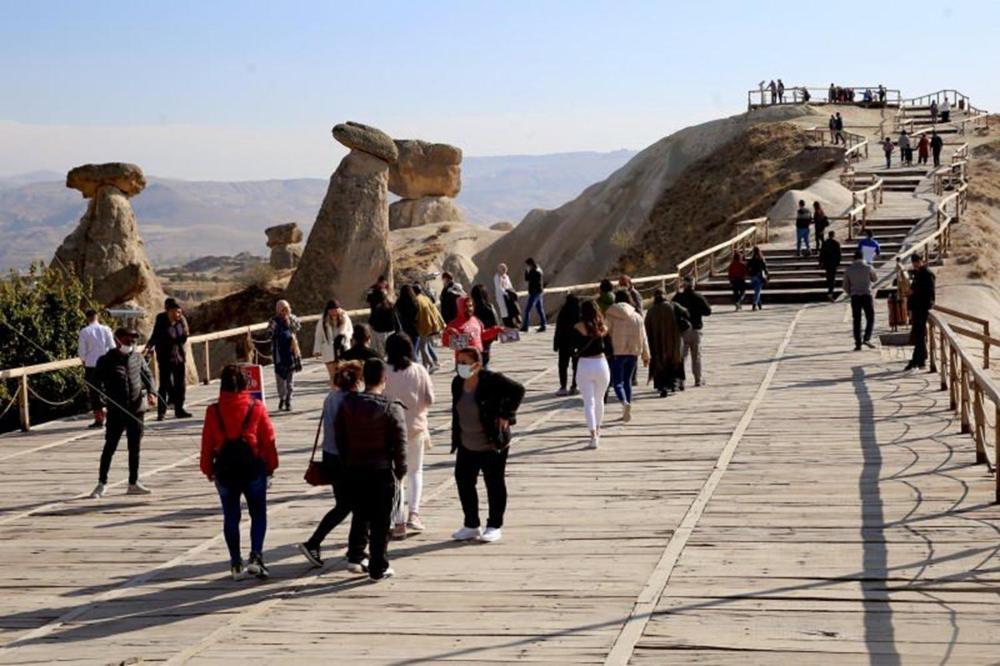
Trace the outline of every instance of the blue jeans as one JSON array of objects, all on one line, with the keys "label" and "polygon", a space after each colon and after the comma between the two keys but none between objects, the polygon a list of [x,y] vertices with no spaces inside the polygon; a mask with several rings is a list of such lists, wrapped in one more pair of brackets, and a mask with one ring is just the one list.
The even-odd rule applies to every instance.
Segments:
[{"label": "blue jeans", "polygon": [[522,327],[522,331],[528,331],[531,312],[534,307],[537,310],[540,322],[540,328],[546,327],[546,319],[543,302],[543,293],[529,294],[526,305]]},{"label": "blue jeans", "polygon": [[438,365],[438,357],[434,349],[432,336],[420,336],[417,340],[414,358],[422,363],[426,367],[430,367],[434,365]]},{"label": "blue jeans", "polygon": [[267,477],[262,472],[258,477],[244,485],[224,484],[217,480],[216,485],[222,505],[224,521],[223,530],[232,565],[241,562],[240,543],[241,497],[245,495],[251,522],[250,534],[251,540],[251,553],[262,554],[267,524],[266,509]]},{"label": "blue jeans", "polygon": [[796,253],[800,252],[803,245],[806,252],[810,252],[810,229],[808,228],[796,228]]},{"label": "blue jeans", "polygon": [[637,357],[633,355],[615,355],[612,360],[611,372],[612,376],[612,382],[616,396],[624,404],[630,404],[632,397],[632,378],[636,372],[637,368]]},{"label": "blue jeans", "polygon": [[751,285],[753,289],[754,297],[753,304],[757,306],[761,306],[761,292],[765,282],[763,276],[756,275],[751,278]]}]

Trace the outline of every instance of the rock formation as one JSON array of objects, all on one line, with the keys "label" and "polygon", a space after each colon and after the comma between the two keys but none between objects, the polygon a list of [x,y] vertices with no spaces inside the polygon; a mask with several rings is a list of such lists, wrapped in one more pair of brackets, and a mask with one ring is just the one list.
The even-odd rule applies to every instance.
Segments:
[{"label": "rock formation", "polygon": [[333,127],[333,138],[351,149],[331,177],[326,195],[311,231],[300,261],[286,292],[296,311],[305,314],[317,313],[328,299],[336,297],[349,309],[363,305],[366,289],[381,275],[392,276],[392,259],[389,243],[388,185],[390,164],[396,161],[399,152],[390,137],[376,128],[350,122]]},{"label": "rock formation", "polygon": [[89,201],[86,211],[75,230],[67,236],[55,253],[53,265],[75,272],[78,277],[92,282],[94,299],[105,307],[139,307],[147,314],[138,321],[140,330],[149,331],[153,317],[162,309],[165,296],[159,280],[149,262],[129,198],[141,192],[146,183],[141,169],[137,165],[122,163],[95,164],[73,168],[67,175],[67,187],[79,190]]},{"label": "rock formation", "polygon": [[462,150],[447,144],[434,144],[418,140],[397,140],[398,159],[389,169],[389,190],[403,198],[390,206],[390,229],[407,228],[448,221],[464,221],[464,216],[452,200],[461,190],[461,170]]},{"label": "rock formation", "polygon": [[514,224],[508,221],[500,221],[490,225],[489,229],[497,231],[510,231],[514,229]]},{"label": "rock formation", "polygon": [[296,223],[288,223],[270,227],[264,230],[267,237],[267,244],[270,249],[269,265],[276,270],[284,270],[296,268],[302,255],[302,248],[299,244],[303,241],[303,235]]}]

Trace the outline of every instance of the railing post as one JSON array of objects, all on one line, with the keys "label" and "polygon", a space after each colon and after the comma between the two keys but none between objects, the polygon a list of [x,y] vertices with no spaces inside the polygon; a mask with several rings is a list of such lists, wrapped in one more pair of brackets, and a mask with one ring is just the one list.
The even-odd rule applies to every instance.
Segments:
[{"label": "railing post", "polygon": [[21,430],[25,432],[30,430],[29,390],[28,383],[28,374],[23,374],[20,378],[19,403],[20,421]]},{"label": "railing post", "polygon": [[[984,335],[985,337],[983,342],[984,348],[984,352],[983,369],[989,369],[990,367],[990,325],[989,321],[984,321]],[[997,464],[1000,464],[999,460]]]},{"label": "railing post", "polygon": [[974,386],[974,393],[973,413],[975,421],[974,428],[974,440],[976,447],[976,463],[981,464],[988,463],[988,459],[985,448],[985,417],[982,400],[983,400],[981,388],[977,381]]},{"label": "railing post", "polygon": [[958,373],[956,369],[956,351],[949,341],[949,380],[950,378],[949,395],[950,409],[954,411],[958,411],[958,400],[959,396],[958,377]]},{"label": "railing post", "polygon": [[994,453],[994,459],[997,463],[994,465],[995,475],[995,502],[1000,504],[1000,403],[995,406],[995,420],[994,443],[995,452]]},{"label": "railing post", "polygon": [[945,335],[943,329],[939,328],[939,346],[941,361],[940,370],[940,390],[947,390],[948,386],[947,371],[949,366],[947,352],[945,345]]},{"label": "railing post", "polygon": [[961,408],[960,412],[961,422],[961,432],[967,435],[970,431],[969,397],[968,378],[969,370],[963,361],[961,369],[961,376],[960,380],[961,384]]},{"label": "railing post", "polygon": [[207,339],[204,343],[204,375],[202,383],[206,385],[210,383],[211,377],[210,354],[210,341]]},{"label": "railing post", "polygon": [[929,371],[933,373],[937,370],[937,366],[936,361],[937,357],[936,348],[936,339],[934,333],[935,324],[933,319],[929,319],[927,323],[927,335],[929,350]]}]

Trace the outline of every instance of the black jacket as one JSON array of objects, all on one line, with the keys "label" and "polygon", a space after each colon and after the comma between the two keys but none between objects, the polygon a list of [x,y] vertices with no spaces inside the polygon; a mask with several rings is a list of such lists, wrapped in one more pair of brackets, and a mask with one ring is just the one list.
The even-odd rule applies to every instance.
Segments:
[{"label": "black jacket", "polygon": [[139,351],[134,351],[127,355],[116,348],[109,351],[98,360],[96,368],[96,382],[108,399],[110,409],[115,409],[119,406],[124,407],[129,412],[137,414],[145,411],[146,407],[145,396],[154,391],[152,376],[148,366]]},{"label": "black jacket", "polygon": [[710,316],[712,312],[710,306],[705,298],[699,293],[692,289],[686,289],[674,295],[673,302],[678,303],[688,310],[691,327],[696,330],[701,330],[703,327],[703,317]]},{"label": "black jacket", "polygon": [[539,294],[543,293],[544,289],[543,272],[541,268],[536,266],[535,268],[527,269],[525,272],[525,278],[527,285],[529,294]]},{"label": "black jacket", "polygon": [[353,346],[341,353],[339,360],[344,361],[359,361],[363,363],[367,360],[372,359],[380,359],[381,357],[376,351],[369,347]]},{"label": "black jacket", "polygon": [[936,280],[934,274],[925,267],[914,272],[911,284],[911,295],[909,296],[908,303],[910,311],[918,315],[926,315],[934,305],[936,296],[935,291]]},{"label": "black jacket", "polygon": [[834,239],[827,239],[823,240],[819,255],[819,262],[822,267],[830,269],[838,267],[842,262],[842,251],[840,243]]},{"label": "black jacket", "polygon": [[334,424],[335,439],[339,453],[346,467],[370,470],[392,470],[396,478],[402,478],[406,472],[406,427],[403,414],[403,406],[397,401],[392,401],[381,395],[351,392],[346,395],[337,411]]},{"label": "black jacket", "polygon": [[453,282],[442,291],[440,298],[440,309],[442,317],[447,325],[457,317],[457,300],[465,295],[463,289],[456,283]]},{"label": "black jacket", "polygon": [[169,362],[173,359],[173,353],[175,348],[181,360],[186,358],[184,346],[189,335],[188,323],[182,316],[183,328],[182,334],[175,338],[171,337],[168,332],[171,325],[168,313],[161,312],[156,315],[152,332],[146,345],[147,349],[154,348],[157,362],[161,364]]},{"label": "black jacket", "polygon": [[574,326],[581,320],[581,307],[579,302],[564,304],[558,313],[557,317],[555,333],[553,339],[553,351],[558,351],[563,350],[568,352],[572,352],[575,346]]},{"label": "black jacket", "polygon": [[[497,419],[506,418],[511,426],[516,423],[516,413],[525,393],[525,386],[501,374],[483,369],[479,371],[479,380],[475,393],[475,400],[478,406],[483,429],[490,443],[499,450],[507,448],[511,440],[510,428],[500,429]],[[456,451],[461,442],[461,434],[457,406],[462,395],[464,380],[457,376],[453,379],[451,388],[453,401],[452,408],[452,452]]]}]

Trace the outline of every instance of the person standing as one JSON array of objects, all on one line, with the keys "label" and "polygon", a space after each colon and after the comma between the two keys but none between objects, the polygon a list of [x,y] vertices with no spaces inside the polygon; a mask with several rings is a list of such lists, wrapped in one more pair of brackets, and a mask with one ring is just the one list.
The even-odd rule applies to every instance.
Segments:
[{"label": "person standing", "polygon": [[874,263],[875,258],[881,256],[880,244],[875,240],[871,229],[866,229],[864,233],[864,237],[859,241],[857,249],[861,252],[865,262],[870,265]]},{"label": "person standing", "polygon": [[[878,275],[869,263],[865,262],[861,251],[857,250],[854,255],[854,261],[845,269],[842,287],[845,294],[850,295],[855,346],[855,351],[860,351],[862,344],[874,349],[871,339],[874,328],[874,308],[873,289]],[[864,337],[861,332],[861,319],[863,311],[865,322]]]},{"label": "person standing", "polygon": [[327,303],[321,316],[317,323],[314,338],[313,355],[321,358],[327,369],[332,382],[336,369],[336,362],[349,345],[353,336],[353,324],[347,312],[342,309],[340,303],[334,299],[330,299]]},{"label": "person standing", "polygon": [[[200,469],[209,481],[214,483],[220,498],[223,512],[223,532],[230,557],[232,579],[237,580],[249,574],[265,580],[269,575],[269,570],[263,560],[263,550],[267,524],[266,499],[269,480],[279,465],[273,426],[263,403],[251,398],[247,390],[246,378],[238,366],[230,364],[221,373],[219,400],[206,410],[201,440]],[[240,539],[241,499],[245,497],[251,521],[250,532],[251,545],[247,563],[241,557]]]},{"label": "person standing", "polygon": [[[344,464],[352,510],[361,526],[360,533],[368,538],[370,549],[368,572],[370,580],[377,581],[395,574],[386,557],[389,532],[397,483],[407,474],[406,445],[406,425],[402,406],[384,395],[387,371],[385,363],[379,359],[370,359],[364,363],[363,374],[365,389],[363,393],[348,393],[340,404],[335,420],[335,439]],[[363,551],[363,544],[349,544],[349,552]]]},{"label": "person standing", "polygon": [[949,100],[947,96],[945,96],[940,106],[940,110],[941,120],[944,124],[950,122],[950,104]]},{"label": "person standing", "polygon": [[837,112],[835,115],[835,127],[837,142],[846,145],[846,137],[844,133],[844,122],[841,113]]},{"label": "person standing", "polygon": [[735,309],[738,311],[742,309],[742,305],[747,289],[748,268],[742,254],[738,250],[734,249],[732,258],[727,270],[727,274],[732,290]]},{"label": "person standing", "polygon": [[[578,359],[574,352],[574,328],[581,318],[581,311],[579,297],[569,292],[557,316],[555,333],[553,337],[553,350],[558,353],[558,369],[560,388],[555,394],[560,397],[578,394],[577,373]],[[572,383],[567,390],[569,367],[572,362]]]},{"label": "person standing", "polygon": [[813,205],[813,226],[816,252],[820,251],[825,235],[825,230],[831,225],[820,202],[816,200]]},{"label": "person standing", "polygon": [[682,279],[680,291],[674,296],[673,301],[680,304],[687,310],[690,322],[690,328],[683,332],[683,356],[685,361],[690,354],[692,370],[696,387],[704,384],[702,370],[702,342],[703,318],[712,315],[711,308],[704,296],[696,291],[693,280],[689,277]]},{"label": "person standing", "polygon": [[689,321],[689,315],[682,305],[669,301],[662,289],[655,289],[653,297],[654,303],[647,312],[644,323],[645,330],[650,350],[650,358],[649,371],[654,387],[658,391],[661,398],[666,397],[670,391],[677,391],[678,382],[683,382],[685,378],[681,321]]},{"label": "person standing", "polygon": [[611,371],[612,383],[615,393],[623,408],[622,421],[627,422],[631,421],[632,379],[637,371],[638,361],[640,357],[645,368],[649,365],[649,347],[642,317],[630,302],[630,297],[626,291],[620,289],[615,295],[616,303],[607,311],[607,325],[613,352]]},{"label": "person standing", "polygon": [[126,435],[128,451],[128,487],[126,495],[148,495],[151,491],[138,480],[140,456],[140,447],[144,429],[144,414],[147,405],[152,406],[156,400],[151,373],[142,354],[138,353],[134,345],[139,333],[131,329],[119,328],[114,333],[116,347],[99,358],[94,375],[99,389],[106,398],[108,410],[104,445],[100,459],[98,482],[90,496],[97,500],[105,495],[110,465],[123,433]]},{"label": "person standing", "polygon": [[543,333],[546,329],[546,319],[543,300],[544,288],[543,271],[532,257],[525,260],[526,267],[524,275],[527,286],[528,296],[521,332],[528,332],[532,308],[537,311],[540,325],[537,331]]},{"label": "person standing", "polygon": [[[494,296],[498,307],[501,318],[505,327],[512,328],[519,326],[519,322],[515,323],[514,318],[517,301],[517,296],[510,278],[507,265],[504,263],[499,263],[494,276]],[[513,303],[511,295],[513,291]]]},{"label": "person standing", "polygon": [[78,336],[78,355],[84,367],[84,380],[87,387],[89,407],[95,419],[88,427],[92,429],[104,427],[105,418],[104,405],[97,376],[97,364],[100,358],[116,346],[113,334],[109,327],[100,323],[98,318],[98,314],[94,309],[89,309],[84,312],[88,324],[80,330]]},{"label": "person standing", "polygon": [[831,113],[828,123],[830,134],[830,139],[833,144],[836,145],[839,143],[836,129],[836,116]]},{"label": "person standing", "polygon": [[933,162],[935,167],[940,167],[940,158],[943,146],[943,141],[940,135],[937,134],[936,130],[932,130],[930,142],[930,146],[933,157]]},{"label": "person standing", "polygon": [[836,285],[836,276],[843,259],[842,254],[842,249],[840,243],[836,240],[834,231],[830,231],[827,238],[823,242],[822,246],[819,253],[819,263],[825,272],[827,290],[829,299],[834,301],[834,292]]},{"label": "person standing", "polygon": [[796,215],[795,228],[796,226],[796,256],[810,256],[811,252],[809,233],[812,222],[812,215],[804,200],[800,200]]},{"label": "person standing", "polygon": [[930,151],[930,141],[925,133],[921,133],[917,146],[918,154],[918,164],[927,164]]},{"label": "person standing", "polygon": [[596,302],[588,300],[581,305],[581,321],[576,324],[574,344],[578,361],[577,381],[582,395],[585,418],[590,435],[590,447],[595,449],[599,447],[600,430],[604,415],[604,396],[610,384],[611,374],[608,359],[612,351],[605,320]]},{"label": "person standing", "polygon": [[894,150],[894,146],[890,138],[888,136],[883,139],[882,144],[882,148],[885,156],[886,164],[886,169],[891,169],[892,154]]},{"label": "person standing", "polygon": [[440,298],[440,305],[442,318],[445,322],[449,322],[456,318],[458,314],[458,300],[466,296],[464,290],[461,284],[457,283],[450,272],[444,271],[441,276],[443,287]]},{"label": "person standing", "polygon": [[485,327],[482,321],[475,316],[474,303],[471,297],[463,297],[458,304],[459,313],[455,319],[449,322],[442,337],[443,344],[454,349],[455,340],[464,335],[464,346],[454,350],[457,364],[460,349],[466,347],[472,347],[476,349],[482,354],[485,348],[485,344],[494,341],[503,330],[501,326]]},{"label": "person standing", "polygon": [[932,124],[936,124],[938,121],[939,108],[938,104],[936,100],[932,100],[929,106],[929,111],[931,116]]},{"label": "person standing", "polygon": [[785,86],[780,78],[777,81],[777,89],[778,99],[779,103],[783,104],[784,102]]},{"label": "person standing", "polygon": [[278,410],[291,411],[291,400],[294,388],[294,373],[301,369],[301,357],[298,346],[297,334],[301,327],[299,320],[291,311],[291,306],[287,300],[281,299],[276,304],[276,314],[270,321],[268,327],[271,343],[272,359],[279,402]]},{"label": "person standing", "polygon": [[879,83],[878,90],[878,97],[880,105],[884,105],[886,101],[886,96],[887,92],[885,86]]},{"label": "person standing", "polygon": [[366,297],[369,308],[368,326],[370,330],[372,347],[380,356],[384,356],[385,350],[385,340],[393,333],[400,329],[399,320],[393,303],[389,296],[386,286],[385,277],[381,277],[369,291]]},{"label": "person standing", "polygon": [[900,163],[906,165],[912,165],[912,150],[909,137],[906,131],[903,129],[900,133],[898,140],[898,144],[900,152]]},{"label": "person standing", "polygon": [[398,332],[404,332],[412,341],[416,341],[418,337],[417,322],[419,307],[416,299],[416,295],[412,285],[407,284],[400,287],[399,296],[394,306],[398,325]]},{"label": "person standing", "polygon": [[[500,321],[496,311],[489,299],[488,293],[484,285],[478,284],[471,289],[471,299],[473,303],[473,309],[475,316],[482,324],[485,330],[501,329]],[[491,357],[491,348],[495,338],[493,339],[484,339],[482,352],[483,358],[483,366],[488,368]]]},{"label": "person standing", "polygon": [[157,413],[157,421],[164,420],[168,405],[173,404],[176,418],[188,418],[193,416],[184,409],[186,389],[186,352],[185,345],[190,332],[182,309],[175,299],[167,298],[164,305],[165,310],[156,316],[152,332],[143,352],[147,356],[155,350],[155,354],[159,378]]},{"label": "person standing", "polygon": [[619,289],[626,291],[629,297],[629,301],[639,314],[642,315],[644,310],[642,297],[639,291],[635,287],[632,278],[627,275],[620,275],[618,283]]},{"label": "person standing", "polygon": [[832,83],[831,83],[828,90],[828,94],[827,103],[830,104],[837,102],[836,91],[836,86]]},{"label": "person standing", "polygon": [[430,448],[430,435],[427,416],[429,408],[435,403],[435,395],[429,373],[424,367],[413,362],[413,344],[405,334],[395,334],[387,340],[387,358],[390,369],[386,378],[385,397],[392,401],[396,401],[403,405],[406,428],[406,450],[407,470],[404,482],[403,496],[407,510],[405,521],[397,520],[392,533],[393,538],[405,538],[408,529],[414,532],[423,532],[425,528],[420,517],[420,508],[422,493],[424,451]]},{"label": "person standing", "polygon": [[911,325],[911,337],[914,347],[911,359],[907,365],[905,370],[921,369],[925,367],[927,359],[927,323],[930,311],[933,307],[936,299],[936,282],[934,274],[930,271],[921,255],[914,253],[911,257],[913,272],[908,299],[908,307],[910,311]]},{"label": "person standing", "polygon": [[335,432],[335,420],[340,406],[346,394],[360,391],[363,387],[363,363],[358,361],[341,361],[337,365],[331,389],[324,401],[321,417],[322,431],[322,452],[321,465],[331,484],[335,504],[323,517],[308,540],[298,545],[298,550],[315,567],[322,567],[321,545],[330,532],[340,524],[348,515],[352,515],[349,543],[354,549],[347,552],[348,570],[354,573],[365,573],[368,565],[364,552],[367,542],[363,524],[352,513],[352,504],[349,492],[349,481],[346,477],[343,462],[337,444]]},{"label": "person standing", "polygon": [[754,293],[752,310],[758,310],[762,309],[762,290],[768,279],[768,267],[762,251],[758,246],[754,246],[752,250],[751,257],[747,263],[747,267],[750,278],[750,284]]},{"label": "person standing", "polygon": [[[458,372],[451,385],[452,403],[452,452],[456,455],[454,472],[456,485],[464,516],[463,526],[452,534],[453,539],[459,541],[477,540],[486,544],[501,540],[507,500],[505,469],[512,436],[510,427],[516,423],[516,414],[525,393],[525,387],[503,375],[483,368],[480,350],[470,347],[459,351]],[[486,487],[488,503],[488,517],[485,531],[481,531],[477,483],[481,472]]]},{"label": "person standing", "polygon": [[354,328],[351,347],[342,353],[340,359],[342,361],[357,361],[363,363],[369,359],[378,358],[382,356],[371,346],[372,334],[371,328],[366,324],[357,324]]},{"label": "person standing", "polygon": [[432,374],[439,369],[439,360],[434,347],[434,337],[444,330],[445,324],[438,310],[425,294],[416,292],[417,315],[416,324],[418,337],[414,357],[420,359],[425,368]]},{"label": "person standing", "polygon": [[774,80],[771,80],[768,85],[769,90],[771,99],[771,104],[773,105],[777,103],[777,86]]},{"label": "person standing", "polygon": [[599,294],[596,301],[602,315],[606,315],[607,311],[615,302],[614,293],[614,288],[612,282],[608,279],[602,279],[599,284]]}]

